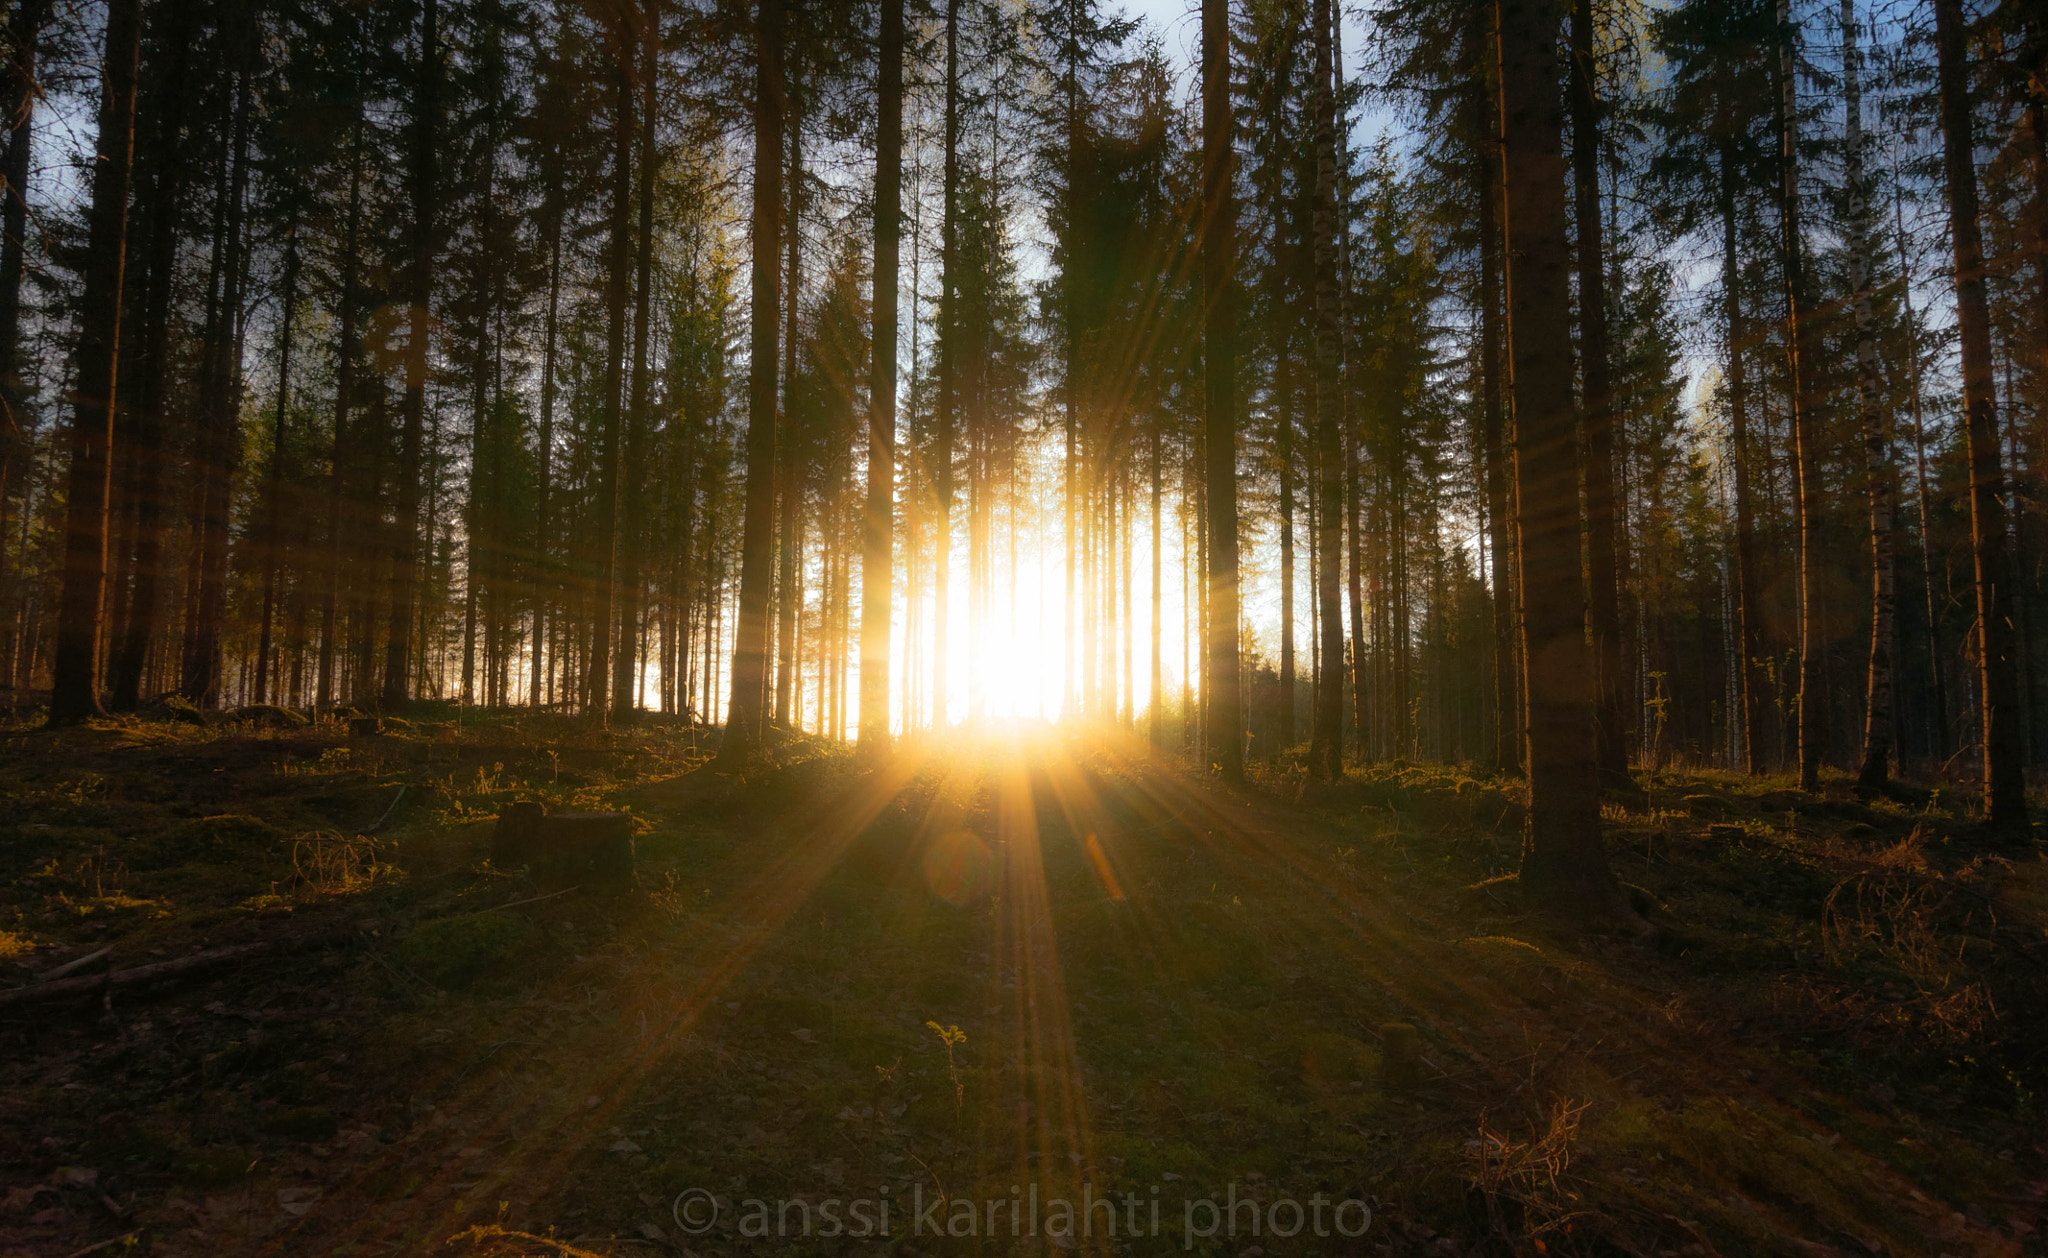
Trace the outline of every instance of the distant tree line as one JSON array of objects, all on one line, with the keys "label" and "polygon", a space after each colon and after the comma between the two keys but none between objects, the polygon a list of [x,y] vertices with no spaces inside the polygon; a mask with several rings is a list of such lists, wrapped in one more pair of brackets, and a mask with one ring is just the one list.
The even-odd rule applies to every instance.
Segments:
[{"label": "distant tree line", "polygon": [[2048,25],[2032,5],[1692,0],[1656,10],[1605,0],[1400,0],[1359,16],[1325,0],[1204,0],[1194,65],[1097,0],[977,0],[792,7],[673,0],[113,1],[73,8],[16,0],[7,13],[4,249],[0,247],[0,673],[13,706],[62,723],[158,701],[394,710],[419,699],[720,721],[735,756],[790,728],[870,741],[988,714],[1010,644],[1056,639],[1063,711],[1126,726],[1225,772],[1297,750],[1324,775],[1356,760],[1451,759],[1530,776],[1534,814],[1586,863],[1598,792],[1644,766],[1711,763],[1817,781],[1829,764],[1880,790],[1900,764],[1979,771],[1990,817],[2023,816],[2022,770],[2048,759]]}]

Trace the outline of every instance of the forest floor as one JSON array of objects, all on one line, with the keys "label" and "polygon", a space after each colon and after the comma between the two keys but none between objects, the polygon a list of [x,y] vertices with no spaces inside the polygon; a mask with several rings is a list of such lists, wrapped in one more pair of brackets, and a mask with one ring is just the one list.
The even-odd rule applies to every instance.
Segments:
[{"label": "forest floor", "polygon": [[[0,1255],[1041,1253],[1998,1255],[2047,1252],[2048,871],[2038,845],[1988,840],[1955,790],[1901,789],[1874,803],[1711,773],[1644,773],[1645,794],[1606,806],[1611,855],[1658,932],[1652,940],[1557,939],[1515,907],[1516,788],[1441,765],[1376,766],[1326,786],[1283,764],[1227,791],[1121,738],[1018,725],[907,746],[879,764],[803,742],[743,781],[704,767],[697,730],[652,721],[611,731],[552,716],[464,715],[447,709],[352,740],[345,724],[114,720],[59,734],[0,728]],[[490,817],[516,797],[563,809],[629,809],[636,818],[639,886],[618,896],[553,888],[489,864]],[[241,947],[213,965],[47,1001],[9,995],[109,946],[70,979]]]}]

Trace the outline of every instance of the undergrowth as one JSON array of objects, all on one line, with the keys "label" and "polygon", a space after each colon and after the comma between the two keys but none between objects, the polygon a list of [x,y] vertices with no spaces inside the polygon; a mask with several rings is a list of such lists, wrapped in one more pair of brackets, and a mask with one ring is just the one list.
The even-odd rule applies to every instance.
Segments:
[{"label": "undergrowth", "polygon": [[[215,1251],[271,1250],[533,1254],[686,1247],[697,1254],[792,1252],[741,1232],[733,1214],[704,1234],[683,1230],[671,1207],[681,1190],[806,1204],[889,1188],[893,1200],[1008,1201],[1012,1185],[1168,1203],[1132,1252],[1238,1252],[1247,1242],[1186,1234],[1180,1201],[1230,1191],[1268,1211],[1284,1198],[1371,1201],[1373,1244],[1397,1253],[2014,1253],[2037,1247],[2045,1176],[2038,1130],[2048,876],[2036,852],[1986,844],[1954,792],[1904,790],[1876,802],[1717,773],[1655,772],[1602,808],[1611,859],[1659,933],[1647,943],[1560,938],[1513,897],[1523,803],[1517,781],[1424,762],[1358,767],[1325,783],[1295,757],[1256,767],[1248,790],[1224,794],[1114,743],[958,738],[880,761],[797,738],[739,774],[722,772],[701,732],[655,720],[609,730],[561,717],[422,710],[354,741],[341,721],[118,721],[61,736],[0,736],[0,780],[16,803],[1,853],[0,958],[18,982],[104,947],[111,967],[260,941],[273,950],[238,970],[28,1020],[0,1018],[8,1071],[5,1241],[63,1253],[94,1240],[104,1194],[151,1238],[200,1233]],[[616,897],[544,886],[488,862],[489,818],[513,799],[634,813],[640,883]],[[1267,1253],[1309,1249],[1262,1235]]]}]

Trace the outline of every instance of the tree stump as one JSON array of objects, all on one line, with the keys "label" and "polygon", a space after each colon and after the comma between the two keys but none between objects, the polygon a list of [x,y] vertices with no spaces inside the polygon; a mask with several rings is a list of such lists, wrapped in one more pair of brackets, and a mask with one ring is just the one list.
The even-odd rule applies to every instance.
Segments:
[{"label": "tree stump", "polygon": [[1727,809],[1725,802],[1714,796],[1702,794],[1691,794],[1683,797],[1681,801],[1689,816],[1696,819],[1718,821],[1726,817]]},{"label": "tree stump", "polygon": [[534,801],[518,801],[501,805],[493,834],[490,857],[493,865],[508,869],[532,864],[540,850],[540,827],[545,814],[543,805]]},{"label": "tree stump", "polygon": [[527,866],[541,883],[621,892],[634,884],[635,857],[630,814],[619,812],[596,812],[547,814],[538,802],[522,801],[502,806],[492,841],[492,864],[507,868]]},{"label": "tree stump", "polygon": [[379,735],[383,732],[381,718],[376,716],[352,717],[349,722],[350,738],[365,738]]}]

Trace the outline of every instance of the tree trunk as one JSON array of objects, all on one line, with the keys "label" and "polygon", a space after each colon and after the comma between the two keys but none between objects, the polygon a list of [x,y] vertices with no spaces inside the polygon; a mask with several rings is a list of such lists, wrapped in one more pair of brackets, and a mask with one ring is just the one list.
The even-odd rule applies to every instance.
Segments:
[{"label": "tree trunk", "polygon": [[187,167],[183,149],[183,120],[191,89],[187,68],[195,16],[181,9],[167,34],[162,112],[157,119],[156,142],[149,155],[153,169],[138,361],[139,380],[123,428],[132,448],[122,474],[130,504],[125,543],[132,583],[126,595],[127,615],[115,617],[108,630],[120,635],[109,654],[111,708],[125,713],[139,707],[141,684],[157,622],[161,568],[165,412],[169,362],[170,303],[176,268],[179,221]]},{"label": "tree trunk", "polygon": [[1556,55],[1559,14],[1554,0],[1498,0],[1507,268],[1516,434],[1515,442],[1524,647],[1527,662],[1529,814],[1519,885],[1530,901],[1562,916],[1592,923],[1636,921],[1606,861],[1600,835],[1592,706],[1594,691],[1581,576],[1576,426],[1573,399],[1563,123]]},{"label": "tree trunk", "polygon": [[[12,72],[6,79],[4,117],[10,121],[5,167],[0,169],[0,195],[4,195],[4,207],[0,207],[0,537],[6,536],[5,495],[11,485],[10,472],[25,451],[19,412],[27,394],[19,369],[22,282],[25,274],[28,220],[27,191],[32,167],[33,127],[37,89],[37,54],[50,0],[18,0],[7,42]],[[0,565],[5,565],[4,549],[0,549]]]},{"label": "tree trunk", "polygon": [[1163,746],[1165,733],[1163,699],[1162,638],[1163,593],[1162,564],[1163,415],[1155,409],[1150,418],[1150,469],[1151,547],[1148,706],[1148,745],[1155,749]]},{"label": "tree trunk", "polygon": [[606,281],[607,345],[604,379],[604,411],[595,506],[591,640],[585,675],[586,710],[601,722],[606,715],[613,632],[619,599],[620,469],[622,427],[627,423],[624,360],[627,351],[626,328],[632,258],[633,138],[635,105],[632,90],[634,36],[623,13],[614,28],[617,61],[614,67],[614,165]]},{"label": "tree trunk", "polygon": [[1366,553],[1363,526],[1363,485],[1360,444],[1348,425],[1343,446],[1348,564],[1347,576],[1350,619],[1350,662],[1347,674],[1352,693],[1355,752],[1361,758],[1367,757],[1371,715],[1370,694],[1370,654],[1367,643],[1364,595]]},{"label": "tree trunk", "polygon": [[1798,712],[1798,770],[1800,790],[1815,792],[1824,748],[1824,715],[1827,699],[1824,668],[1826,644],[1822,605],[1824,576],[1820,551],[1823,507],[1818,442],[1811,399],[1806,396],[1803,373],[1815,361],[1808,305],[1799,194],[1795,31],[1788,0],[1778,0],[1778,83],[1777,118],[1781,183],[1778,191],[1787,305],[1787,383],[1799,529],[1800,649]]},{"label": "tree trunk", "polygon": [[1202,0],[1202,131],[1204,180],[1201,241],[1204,320],[1206,414],[1204,428],[1208,542],[1205,571],[1207,600],[1204,684],[1208,739],[1207,762],[1229,782],[1242,780],[1242,721],[1239,650],[1238,529],[1236,437],[1235,256],[1236,212],[1232,187],[1235,163],[1230,74],[1229,0]]},{"label": "tree trunk", "polygon": [[719,755],[727,764],[743,764],[760,749],[769,626],[768,614],[771,585],[776,434],[776,376],[778,336],[784,98],[781,0],[760,0],[755,29],[754,171],[752,230],[748,430],[745,442],[745,493],[737,624],[733,649],[727,724]]},{"label": "tree trunk", "polygon": [[1759,625],[1761,613],[1753,505],[1750,484],[1749,413],[1745,350],[1746,334],[1741,310],[1737,196],[1731,141],[1722,141],[1718,164],[1718,200],[1723,232],[1723,281],[1727,334],[1726,378],[1729,394],[1735,529],[1738,642],[1746,771],[1753,776],[1765,773],[1763,729],[1767,715],[1761,680],[1757,677]]},{"label": "tree trunk", "polygon": [[1913,431],[1919,552],[1924,588],[1924,611],[1929,647],[1931,710],[1929,743],[1936,761],[1945,763],[1949,755],[1949,714],[1931,538],[1930,477],[1926,459],[1922,403],[1919,335],[1911,294],[1911,255],[1903,218],[1903,193],[1895,181],[1894,218],[1900,261],[1908,281],[1901,285],[1901,300],[1909,362],[1908,395]]},{"label": "tree trunk", "polygon": [[646,448],[652,425],[652,383],[649,359],[653,283],[654,191],[660,168],[656,133],[661,39],[658,0],[645,0],[642,64],[640,68],[640,175],[635,266],[635,324],[630,406],[628,410],[619,560],[620,633],[613,685],[613,712],[621,720],[629,720],[642,704],[639,684],[641,597],[645,521]]},{"label": "tree trunk", "polygon": [[957,298],[959,145],[959,0],[947,0],[943,190],[940,309],[938,323],[938,379],[931,475],[935,497],[933,668],[933,728],[942,730],[949,722],[951,518],[954,497],[953,452],[958,392]]},{"label": "tree trunk", "polygon": [[348,695],[352,705],[374,705],[382,682],[376,659],[376,599],[389,549],[381,510],[389,455],[388,446],[389,392],[380,378],[375,389],[368,392],[368,404],[359,424],[366,458],[360,469],[349,540],[350,607],[348,621]]},{"label": "tree trunk", "polygon": [[[1082,472],[1078,412],[1079,377],[1082,357],[1079,345],[1079,284],[1071,254],[1061,276],[1062,416],[1063,444],[1062,476],[1064,524],[1063,716],[1077,715],[1082,708],[1084,692],[1079,685],[1083,648],[1079,616],[1082,593],[1077,580],[1081,563]],[[1078,187],[1082,129],[1078,76],[1080,0],[1067,0],[1065,20],[1064,79],[1067,167],[1062,189],[1068,231],[1077,233],[1081,195]]]},{"label": "tree trunk", "polygon": [[[199,397],[199,421],[196,445],[199,478],[194,545],[196,584],[184,647],[182,692],[194,704],[211,709],[220,705],[221,640],[224,620],[232,485],[241,455],[240,407],[242,387],[238,332],[241,320],[244,271],[242,229],[247,187],[247,149],[252,98],[247,62],[237,66],[230,142],[219,190],[224,204],[216,215],[215,276],[210,284]],[[236,32],[238,62],[254,51],[254,30]]]},{"label": "tree trunk", "polygon": [[422,0],[420,54],[412,115],[408,189],[412,232],[401,426],[401,456],[398,477],[387,645],[380,705],[388,709],[400,708],[407,702],[417,584],[422,450],[431,301],[433,293],[438,167],[440,59],[436,0]]},{"label": "tree trunk", "polygon": [[1960,0],[1935,0],[1939,95],[1961,355],[1966,445],[1970,468],[1970,516],[1975,568],[1985,811],[1986,823],[1998,827],[2023,825],[2026,818],[2012,623],[2013,581],[2004,498],[2006,488],[1998,438],[1990,328],[1975,167],[1972,111]]},{"label": "tree trunk", "polygon": [[553,543],[551,517],[557,339],[562,272],[562,235],[565,210],[563,195],[551,180],[544,204],[543,227],[548,263],[541,373],[540,426],[536,455],[536,518],[532,556],[534,595],[534,650],[529,703],[536,708],[552,700],[552,685],[544,687],[544,681],[551,679],[556,662],[549,647],[556,587],[550,548]]},{"label": "tree trunk", "polygon": [[2038,58],[2035,72],[2029,77],[2028,121],[2031,143],[2031,161],[2033,181],[2031,206],[2034,226],[2035,320],[2037,362],[2035,370],[2036,394],[2035,406],[2036,424],[2044,430],[2041,439],[2048,443],[2048,28],[2048,23],[2038,23],[2034,32]]},{"label": "tree trunk", "polygon": [[893,579],[892,550],[894,507],[899,256],[901,216],[904,0],[883,0],[879,49],[877,143],[875,183],[871,377],[868,420],[869,440],[861,583],[859,742],[864,749],[886,748],[890,737],[889,701]]},{"label": "tree trunk", "polygon": [[[31,170],[38,52],[41,30],[48,17],[49,0],[20,0],[15,11],[9,42],[12,64],[6,83],[4,117],[10,121],[5,167],[0,169],[4,205],[0,205],[0,614],[11,614],[14,591],[7,572],[4,539],[10,535],[8,504],[17,471],[29,451],[18,413],[28,394],[20,370],[21,291],[25,270],[28,220],[27,187]],[[6,631],[0,639],[0,690],[6,693],[5,711],[13,713],[17,697],[14,688],[17,636]]]},{"label": "tree trunk", "polygon": [[[493,614],[502,546],[497,499],[503,488],[493,465],[498,442],[493,431],[496,425],[489,398],[490,346],[488,314],[480,310],[471,349],[470,431],[470,478],[466,515],[466,568],[464,625],[463,693],[465,706],[474,700],[487,708],[496,705],[497,620]],[[490,200],[494,161],[485,159],[479,234],[484,239],[491,238]],[[481,687],[477,682],[481,659]],[[478,627],[482,627],[480,649]]]},{"label": "tree trunk", "polygon": [[[777,641],[773,723],[784,730],[794,729],[793,706],[801,706],[801,697],[795,685],[799,666],[797,638],[803,595],[800,560],[806,523],[802,509],[802,471],[796,449],[795,433],[791,430],[779,451],[782,461],[782,485],[780,494],[778,533],[780,540],[777,603]],[[785,398],[793,392],[785,376]],[[790,288],[792,304],[797,300],[794,284]]]},{"label": "tree trunk", "polygon": [[1844,177],[1848,235],[1847,246],[1856,338],[1857,398],[1868,480],[1869,522],[1872,563],[1872,627],[1868,669],[1863,758],[1858,782],[1860,790],[1875,792],[1886,786],[1895,735],[1892,682],[1895,614],[1897,473],[1891,446],[1891,425],[1879,410],[1880,378],[1871,306],[1869,205],[1864,171],[1860,84],[1861,54],[1853,0],[1842,0],[1841,13],[1846,120]]},{"label": "tree trunk", "polygon": [[1279,480],[1279,534],[1281,597],[1281,637],[1279,717],[1281,750],[1294,747],[1297,737],[1296,568],[1295,517],[1294,386],[1292,337],[1283,337],[1278,346],[1275,387],[1276,427],[1276,461]]},{"label": "tree trunk", "polygon": [[286,249],[279,306],[278,384],[273,422],[271,462],[263,502],[263,524],[255,545],[263,565],[262,595],[253,702],[260,705],[268,701],[272,651],[272,633],[282,549],[280,539],[286,439],[299,266],[297,210],[286,232]]},{"label": "tree trunk", "polygon": [[1339,351],[1340,426],[1344,469],[1345,536],[1348,540],[1348,592],[1350,619],[1350,656],[1345,678],[1352,693],[1355,750],[1362,758],[1366,753],[1369,712],[1369,670],[1363,599],[1364,549],[1362,544],[1361,441],[1349,402],[1358,390],[1352,370],[1353,333],[1348,302],[1354,285],[1350,244],[1351,173],[1348,142],[1350,132],[1345,98],[1342,10],[1338,7],[1332,23],[1332,88],[1335,108],[1333,123],[1333,187],[1336,199],[1337,291],[1337,340]]},{"label": "tree trunk", "polygon": [[75,724],[102,712],[98,691],[100,652],[107,565],[108,507],[134,130],[141,0],[109,0],[106,30],[103,95],[100,103],[84,290],[81,301],[77,365],[77,399],[71,443],[63,545],[64,562],[53,667],[53,685],[49,719],[52,725]]},{"label": "tree trunk", "polygon": [[1503,357],[1499,122],[1497,60],[1491,23],[1487,23],[1483,45],[1495,65],[1483,67],[1485,128],[1477,164],[1479,172],[1481,415],[1488,540],[1491,562],[1491,669],[1495,703],[1494,768],[1503,774],[1520,774],[1525,731],[1518,683],[1514,577],[1507,473]]},{"label": "tree trunk", "polygon": [[1321,469],[1317,522],[1317,620],[1321,650],[1310,761],[1317,771],[1333,781],[1343,775],[1342,724],[1345,683],[1343,621],[1340,589],[1344,511],[1343,404],[1339,368],[1338,325],[1338,264],[1336,234],[1336,175],[1331,0],[1314,0],[1312,9],[1315,86],[1313,137],[1316,175],[1312,218],[1315,306],[1314,345],[1315,350],[1316,456]]},{"label": "tree trunk", "polygon": [[361,175],[364,105],[358,80],[354,108],[349,194],[340,261],[340,300],[337,320],[336,389],[326,516],[326,552],[321,619],[321,644],[317,668],[316,703],[323,712],[332,706],[336,695],[335,672],[345,504],[350,485],[347,469],[351,445],[349,422],[354,400],[354,379],[360,348],[357,338],[359,308],[358,258],[362,205]]},{"label": "tree trunk", "polygon": [[787,269],[782,356],[783,439],[780,445],[777,618],[774,725],[786,729],[792,728],[792,709],[802,705],[795,683],[800,667],[797,642],[803,594],[801,564],[804,527],[804,450],[789,408],[797,393],[799,314],[802,292],[802,150],[803,118],[800,101],[792,99],[789,127],[786,226]]},{"label": "tree trunk", "polygon": [[1595,672],[1596,757],[1603,782],[1627,784],[1628,766],[1623,689],[1617,548],[1618,506],[1614,482],[1615,422],[1605,291],[1605,261],[1599,186],[1599,105],[1595,75],[1592,0],[1573,0],[1570,18],[1574,188],[1584,420],[1583,472],[1587,536],[1588,628]]}]

